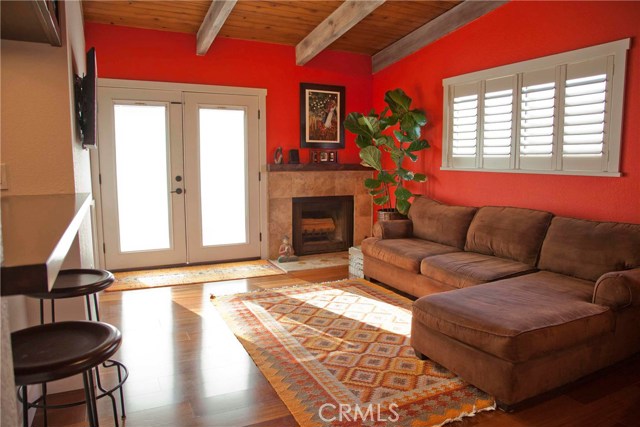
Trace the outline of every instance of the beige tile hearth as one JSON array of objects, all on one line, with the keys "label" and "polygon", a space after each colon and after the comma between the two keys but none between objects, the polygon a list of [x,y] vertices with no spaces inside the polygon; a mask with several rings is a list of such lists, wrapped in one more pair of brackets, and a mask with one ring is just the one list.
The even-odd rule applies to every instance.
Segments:
[{"label": "beige tile hearth", "polygon": [[371,171],[332,171],[312,172],[308,171],[280,172],[270,171],[268,175],[268,193],[269,203],[268,210],[269,232],[269,258],[276,258],[283,235],[291,236],[292,230],[292,198],[297,197],[339,196],[354,195],[354,245],[359,245],[363,238],[371,236],[372,218],[372,202],[363,184],[364,179],[373,176]]}]

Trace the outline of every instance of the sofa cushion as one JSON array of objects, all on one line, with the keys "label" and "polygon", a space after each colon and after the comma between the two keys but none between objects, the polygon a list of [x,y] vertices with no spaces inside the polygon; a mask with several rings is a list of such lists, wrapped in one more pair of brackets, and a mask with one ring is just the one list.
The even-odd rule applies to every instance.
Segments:
[{"label": "sofa cushion", "polygon": [[411,238],[403,239],[381,239],[372,237],[362,241],[361,248],[364,255],[375,258],[379,260],[392,265],[415,273],[419,273],[421,260],[428,256],[458,251],[456,248],[420,239]]},{"label": "sofa cushion", "polygon": [[588,280],[595,281],[606,272],[624,270],[640,266],[640,225],[620,223],[589,221],[563,217],[555,217],[550,226],[542,248],[539,264],[539,268]]},{"label": "sofa cushion", "polygon": [[541,246],[553,215],[548,212],[512,207],[489,207],[480,208],[472,221],[467,234],[465,250],[510,259],[534,266],[537,261]]},{"label": "sofa cushion", "polygon": [[515,261],[471,252],[458,252],[434,256],[422,259],[420,272],[430,279],[459,288],[481,284],[528,273],[535,272],[535,268],[529,265]]},{"label": "sofa cushion", "polygon": [[463,250],[468,228],[478,208],[473,207],[451,206],[446,205],[425,197],[419,197],[414,200],[407,216],[413,221],[413,236],[419,238],[455,247]]},{"label": "sofa cushion", "polygon": [[413,308],[413,318],[428,327],[461,342],[508,361],[521,362],[572,346],[609,332],[613,331],[615,323],[614,313],[607,307],[590,303],[594,284],[582,280],[549,272],[539,272],[519,277],[422,297],[415,302]]}]

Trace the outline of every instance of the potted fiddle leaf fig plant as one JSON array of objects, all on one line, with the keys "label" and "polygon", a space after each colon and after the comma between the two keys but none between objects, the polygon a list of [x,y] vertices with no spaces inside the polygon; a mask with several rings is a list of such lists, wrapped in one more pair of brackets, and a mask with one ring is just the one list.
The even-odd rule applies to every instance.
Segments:
[{"label": "potted fiddle leaf fig plant", "polygon": [[[375,204],[384,207],[379,212],[380,219],[392,219],[394,216],[385,216],[385,211],[404,215],[408,213],[414,194],[404,186],[408,182],[424,182],[427,178],[425,174],[412,172],[404,167],[405,158],[415,163],[418,159],[418,153],[430,147],[427,141],[421,138],[421,130],[427,123],[425,112],[420,109],[411,109],[412,100],[402,89],[395,89],[386,92],[384,99],[387,105],[378,115],[373,109],[366,115],[356,112],[350,113],[345,120],[345,129],[357,135],[356,143],[360,149],[360,156],[363,165],[374,169],[378,172],[374,178],[367,178],[364,183]],[[392,162],[383,162],[387,155]],[[392,192],[395,197],[395,205],[392,201]],[[397,128],[389,132],[395,125]],[[385,168],[385,164],[393,167]]]}]

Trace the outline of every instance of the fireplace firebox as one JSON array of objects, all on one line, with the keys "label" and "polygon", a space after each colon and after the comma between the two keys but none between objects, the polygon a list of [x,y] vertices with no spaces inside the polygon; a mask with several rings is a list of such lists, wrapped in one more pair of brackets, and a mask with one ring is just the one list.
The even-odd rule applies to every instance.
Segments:
[{"label": "fireplace firebox", "polygon": [[353,243],[353,228],[354,206],[353,196],[327,196],[325,197],[298,197],[292,199],[293,216],[292,220],[293,230],[292,242],[294,250],[297,255],[305,255],[349,250]]}]

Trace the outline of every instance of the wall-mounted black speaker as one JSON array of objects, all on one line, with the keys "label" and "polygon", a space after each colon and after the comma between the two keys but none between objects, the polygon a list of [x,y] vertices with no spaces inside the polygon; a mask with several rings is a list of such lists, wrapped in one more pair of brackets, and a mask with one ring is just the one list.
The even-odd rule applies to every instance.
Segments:
[{"label": "wall-mounted black speaker", "polygon": [[293,149],[289,150],[289,159],[288,163],[291,164],[297,164],[300,162],[299,157],[299,151],[296,149]]}]

